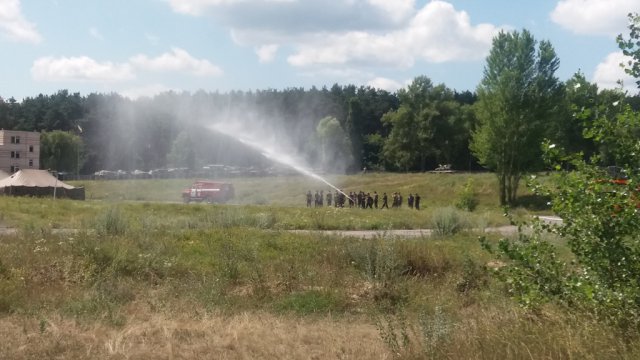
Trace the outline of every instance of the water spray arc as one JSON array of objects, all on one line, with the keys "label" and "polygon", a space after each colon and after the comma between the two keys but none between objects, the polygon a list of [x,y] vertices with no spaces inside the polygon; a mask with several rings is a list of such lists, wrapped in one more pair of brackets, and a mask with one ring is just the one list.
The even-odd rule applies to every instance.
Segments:
[{"label": "water spray arc", "polygon": [[320,181],[329,186],[336,191],[344,195],[350,199],[350,196],[324,178],[316,173],[312,171],[300,161],[289,155],[277,145],[276,141],[269,142],[258,136],[252,136],[236,123],[216,123],[209,126],[209,129],[235,139],[245,145],[259,152],[268,159],[291,168],[300,173],[306,176]]}]

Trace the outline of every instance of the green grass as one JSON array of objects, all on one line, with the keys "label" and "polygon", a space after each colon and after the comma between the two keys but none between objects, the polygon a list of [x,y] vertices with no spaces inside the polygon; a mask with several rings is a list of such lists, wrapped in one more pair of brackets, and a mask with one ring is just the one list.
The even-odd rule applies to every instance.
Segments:
[{"label": "green grass", "polygon": [[[326,177],[328,181],[347,193],[353,191],[378,192],[381,196],[384,191],[389,195],[395,192],[401,192],[406,200],[409,193],[419,193],[422,198],[422,207],[442,207],[452,205],[457,201],[457,194],[461,194],[468,179],[473,178],[473,188],[482,209],[495,209],[498,205],[496,176],[490,173],[468,174],[463,173],[455,174],[409,173],[405,174],[389,173],[368,173],[363,175],[340,176],[330,175]],[[305,195],[310,189],[313,193],[317,190],[334,191],[331,187],[317,180],[300,175],[294,176],[241,178],[220,179],[234,184],[236,196],[230,203],[244,205],[305,206]],[[190,186],[193,179],[140,180],[69,182],[74,185],[83,185],[86,189],[86,196],[88,200],[145,201],[181,202],[181,191]],[[527,194],[524,184],[522,194]]]},{"label": "green grass", "polygon": [[[423,174],[371,174],[335,178],[345,190],[367,189],[383,191],[419,192],[426,200],[424,210],[398,209],[380,210],[304,208],[304,193],[313,185],[299,177],[235,180],[239,205],[174,204],[154,191],[160,188],[165,196],[179,191],[183,181],[95,182],[87,186],[93,200],[81,201],[0,197],[0,223],[17,228],[17,234],[0,234],[0,317],[15,325],[40,318],[40,336],[47,332],[51,318],[67,319],[81,325],[86,338],[101,336],[91,330],[101,326],[113,329],[129,328],[142,317],[175,319],[200,319],[207,314],[229,315],[269,313],[302,321],[309,319],[337,320],[378,326],[381,341],[399,358],[635,358],[640,352],[638,341],[620,342],[614,330],[594,320],[573,315],[560,308],[548,306],[533,314],[515,305],[487,265],[494,258],[479,247],[478,234],[464,229],[507,223],[495,201],[494,178],[487,174],[473,175],[480,206],[473,212],[457,211],[451,216],[456,191],[461,190],[469,175]],[[431,227],[440,221],[443,233],[429,238],[400,239],[384,234],[372,239],[345,238],[321,233],[293,233],[288,229],[403,229]],[[551,239],[565,257],[571,259],[562,239]],[[523,219],[536,211],[519,208],[515,214]],[[499,236],[488,234],[488,241],[495,244]],[[252,204],[257,199],[267,200],[265,205]],[[138,191],[140,199],[128,197]]]},{"label": "green grass", "polygon": [[[409,193],[420,193],[423,200],[420,211],[409,209],[405,204],[402,208],[389,210],[324,207],[309,209],[305,207],[305,193],[309,190],[324,189],[329,190],[327,186],[302,176],[230,179],[235,185],[237,195],[230,206],[195,204],[185,205],[180,202],[181,189],[190,185],[191,180],[172,179],[162,180],[90,181],[81,183],[86,187],[87,201],[0,197],[0,225],[19,228],[30,231],[47,231],[58,228],[73,229],[85,228],[98,230],[96,223],[108,218],[116,220],[115,214],[127,223],[111,224],[125,226],[132,230],[159,229],[174,230],[242,226],[267,229],[400,229],[432,228],[434,215],[455,204],[469,178],[473,178],[474,191],[480,204],[476,210],[463,216],[469,227],[501,226],[508,223],[497,203],[495,175],[490,174],[372,174],[330,177],[331,181],[346,191],[374,191],[391,193],[399,190],[406,198]],[[520,207],[513,212],[518,218],[523,219],[534,213],[545,213],[539,209]]]}]

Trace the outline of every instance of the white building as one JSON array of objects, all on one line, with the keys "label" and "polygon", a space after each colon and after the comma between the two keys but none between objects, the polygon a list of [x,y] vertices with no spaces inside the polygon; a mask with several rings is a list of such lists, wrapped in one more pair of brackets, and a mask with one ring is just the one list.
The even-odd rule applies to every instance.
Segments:
[{"label": "white building", "polygon": [[21,169],[39,169],[40,165],[39,161],[40,153],[40,132],[35,132],[4,130],[0,130],[0,169],[10,174],[14,173]]}]

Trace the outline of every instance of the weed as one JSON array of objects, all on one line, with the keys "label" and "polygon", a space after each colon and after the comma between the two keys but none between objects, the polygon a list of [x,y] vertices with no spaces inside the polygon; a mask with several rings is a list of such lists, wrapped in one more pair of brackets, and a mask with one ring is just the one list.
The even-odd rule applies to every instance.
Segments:
[{"label": "weed", "polygon": [[440,306],[436,306],[433,314],[431,315],[425,312],[421,312],[419,316],[419,323],[420,327],[423,352],[428,358],[437,358],[440,356],[437,356],[446,343],[453,328],[452,324]]},{"label": "weed", "polygon": [[443,208],[439,208],[433,213],[431,221],[433,231],[436,236],[450,236],[455,234],[465,228],[467,223],[466,219],[453,207],[447,207]]},{"label": "weed", "polygon": [[0,278],[0,314],[5,313],[11,313],[20,308],[25,295],[24,292],[24,288],[17,279],[9,278]]},{"label": "weed", "polygon": [[487,277],[488,275],[485,268],[479,266],[475,263],[471,257],[467,256],[464,259],[462,272],[460,280],[456,284],[456,289],[462,293],[466,293],[472,290],[477,289],[486,284],[488,280]]},{"label": "weed", "polygon": [[310,290],[302,292],[290,294],[275,304],[275,308],[279,311],[284,312],[293,312],[299,315],[306,315],[322,313],[336,312],[342,310],[343,304],[341,300],[335,293],[322,290]]},{"label": "weed", "polygon": [[396,356],[400,356],[406,353],[410,345],[409,327],[408,326],[406,317],[404,312],[399,312],[395,315],[385,313],[377,316],[375,320],[375,324],[381,338],[392,353]]},{"label": "weed", "polygon": [[478,204],[478,202],[473,186],[473,178],[469,178],[462,191],[458,196],[458,199],[455,206],[459,209],[471,212],[474,211]]},{"label": "weed", "polygon": [[100,216],[98,216],[95,227],[97,232],[102,235],[115,236],[124,235],[128,229],[129,223],[118,207],[110,207]]}]

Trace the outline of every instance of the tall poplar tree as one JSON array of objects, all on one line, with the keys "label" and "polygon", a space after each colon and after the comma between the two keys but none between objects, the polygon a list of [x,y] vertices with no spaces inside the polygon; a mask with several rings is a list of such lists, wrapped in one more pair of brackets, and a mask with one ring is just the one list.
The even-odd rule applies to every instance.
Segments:
[{"label": "tall poplar tree", "polygon": [[500,203],[504,205],[515,203],[520,178],[523,174],[536,168],[541,162],[541,143],[545,135],[545,130],[551,129],[563,94],[563,87],[554,74],[559,66],[559,60],[552,45],[547,41],[537,42],[528,30],[521,31],[501,32],[493,39],[492,47],[485,66],[483,79],[477,89],[478,100],[475,106],[478,122],[478,126],[472,137],[470,148],[482,165],[495,172],[499,181],[499,189]]}]

